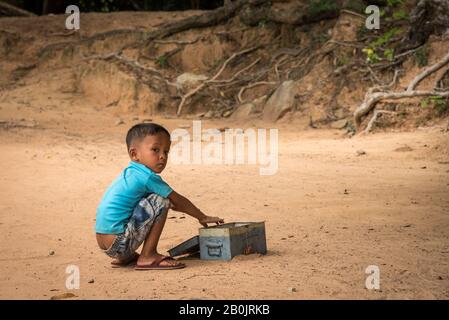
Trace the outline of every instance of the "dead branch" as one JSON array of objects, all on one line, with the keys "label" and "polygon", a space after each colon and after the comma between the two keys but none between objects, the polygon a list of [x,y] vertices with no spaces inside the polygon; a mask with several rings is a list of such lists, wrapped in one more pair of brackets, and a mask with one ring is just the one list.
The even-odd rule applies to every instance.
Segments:
[{"label": "dead branch", "polygon": [[241,88],[237,96],[240,103],[241,104],[243,103],[242,94],[243,94],[245,90],[252,88],[256,86],[263,85],[273,85],[277,84],[277,82],[259,81],[261,82],[256,82],[248,85]]},{"label": "dead branch", "polygon": [[435,72],[441,68],[445,65],[449,63],[449,52],[445,57],[435,64],[427,68],[421,73],[412,80],[407,88],[406,92],[410,92],[414,90],[418,83],[431,74]]},{"label": "dead branch", "polygon": [[206,80],[203,82],[198,86],[190,91],[186,94],[182,96],[180,104],[178,105],[177,112],[177,116],[179,116],[186,101],[189,98],[202,89],[208,84],[215,81],[220,75],[226,67],[230,61],[241,55],[251,52],[259,48],[260,48],[260,46],[256,46],[254,47],[245,49],[236,53],[232,54],[223,64],[217,73],[210,79]]}]

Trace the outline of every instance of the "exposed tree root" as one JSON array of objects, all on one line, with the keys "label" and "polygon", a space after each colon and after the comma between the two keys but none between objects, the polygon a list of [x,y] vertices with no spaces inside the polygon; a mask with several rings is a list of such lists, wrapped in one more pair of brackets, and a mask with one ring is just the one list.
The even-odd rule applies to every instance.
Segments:
[{"label": "exposed tree root", "polygon": [[[214,10],[198,15],[185,18],[179,21],[163,25],[158,29],[148,33],[145,38],[145,46],[149,45],[154,39],[161,39],[174,34],[187,30],[197,28],[202,28],[216,25],[223,21],[227,20],[246,4],[250,3],[254,6],[269,2],[266,0],[239,0],[232,2],[227,7],[220,7]],[[138,42],[137,46],[141,44]]]},{"label": "exposed tree root", "polygon": [[426,69],[415,77],[409,84],[406,91],[402,92],[374,92],[380,90],[384,90],[388,87],[393,86],[397,76],[395,72],[395,76],[391,84],[386,87],[384,86],[380,86],[369,89],[365,96],[364,100],[360,106],[354,111],[354,119],[357,130],[359,128],[363,117],[373,109],[374,109],[377,103],[383,100],[397,100],[406,98],[410,98],[422,96],[440,96],[444,98],[449,97],[449,91],[425,90],[414,90],[414,89],[418,83],[428,76],[444,66],[444,65],[449,63],[449,53],[438,62]]},{"label": "exposed tree root", "polygon": [[365,134],[367,134],[371,131],[373,126],[375,123],[377,119],[380,114],[396,114],[395,112],[386,110],[376,110],[373,112],[373,116],[369,122],[365,130],[364,131]]},{"label": "exposed tree root", "polygon": [[435,72],[441,68],[445,65],[449,63],[449,52],[445,57],[438,62],[431,66],[427,68],[420,74],[413,79],[410,83],[407,88],[407,92],[413,91],[415,87],[416,87],[418,83],[431,74]]},{"label": "exposed tree root", "polygon": [[223,64],[219,70],[212,78],[205,81],[200,84],[200,85],[193,89],[183,96],[182,96],[180,104],[178,105],[177,112],[177,117],[181,114],[183,107],[186,102],[186,100],[202,89],[208,84],[213,82],[219,77],[230,61],[241,55],[246,54],[260,48],[260,46],[256,46],[254,47],[245,49],[231,55]]},{"label": "exposed tree root", "polygon": [[241,88],[238,94],[238,99],[240,103],[243,103],[244,101],[242,97],[243,94],[245,90],[261,85],[274,85],[279,84],[276,82],[261,81],[259,82],[252,83],[248,85]]}]

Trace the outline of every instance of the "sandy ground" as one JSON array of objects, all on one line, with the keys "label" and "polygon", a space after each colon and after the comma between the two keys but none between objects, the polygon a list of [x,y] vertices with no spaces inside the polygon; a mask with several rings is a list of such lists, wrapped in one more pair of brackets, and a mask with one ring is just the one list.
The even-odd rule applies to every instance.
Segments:
[{"label": "sandy ground", "polygon": [[[0,101],[0,117],[3,121],[0,132],[2,174],[0,188],[0,231],[1,235],[0,299],[47,299],[62,293],[70,292],[80,299],[343,299],[449,299],[449,136],[437,127],[420,129],[414,132],[379,133],[365,137],[345,138],[340,130],[316,130],[298,131],[290,124],[279,124],[279,172],[272,176],[260,176],[257,166],[169,165],[162,176],[177,191],[187,196],[206,213],[223,217],[228,221],[266,221],[268,254],[240,256],[229,262],[186,260],[187,268],[182,270],[137,272],[131,269],[110,269],[108,258],[97,247],[94,236],[95,209],[105,189],[128,162],[123,140],[129,126],[142,120],[132,116],[124,117],[124,124],[115,126],[116,118],[81,104],[65,103],[64,96],[29,100],[24,87],[3,95]],[[179,213],[171,212],[160,242],[161,253],[196,234],[199,225],[194,219]],[[365,285],[365,270],[370,264],[380,267],[380,290],[366,290]],[[80,290],[66,290],[66,267],[71,264],[79,266],[81,278]],[[192,124],[191,120],[152,118],[172,130],[181,124]],[[237,128],[243,125],[208,121],[204,126]],[[263,126],[255,121],[244,126]],[[366,155],[356,155],[361,148]],[[54,105],[49,99],[60,99]]]}]

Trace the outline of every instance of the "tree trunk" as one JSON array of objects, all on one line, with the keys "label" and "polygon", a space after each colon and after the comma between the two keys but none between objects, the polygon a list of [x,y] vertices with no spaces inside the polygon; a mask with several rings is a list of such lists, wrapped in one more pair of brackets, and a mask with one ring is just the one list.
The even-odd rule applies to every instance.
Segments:
[{"label": "tree trunk", "polygon": [[430,35],[442,35],[449,27],[449,0],[419,0],[416,6],[412,11],[410,15],[410,27],[407,35],[398,48],[398,53],[404,52],[408,50],[416,48],[425,43],[428,39]]}]

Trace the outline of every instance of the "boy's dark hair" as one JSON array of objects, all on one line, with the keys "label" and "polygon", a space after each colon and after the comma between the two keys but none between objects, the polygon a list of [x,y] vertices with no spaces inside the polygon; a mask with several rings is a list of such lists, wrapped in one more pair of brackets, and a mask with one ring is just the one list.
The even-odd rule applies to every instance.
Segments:
[{"label": "boy's dark hair", "polygon": [[143,139],[147,136],[151,136],[161,132],[166,133],[170,140],[170,133],[162,126],[158,124],[152,123],[143,123],[141,124],[137,124],[130,128],[127,134],[126,138],[127,150],[129,151],[130,147],[134,141]]}]

